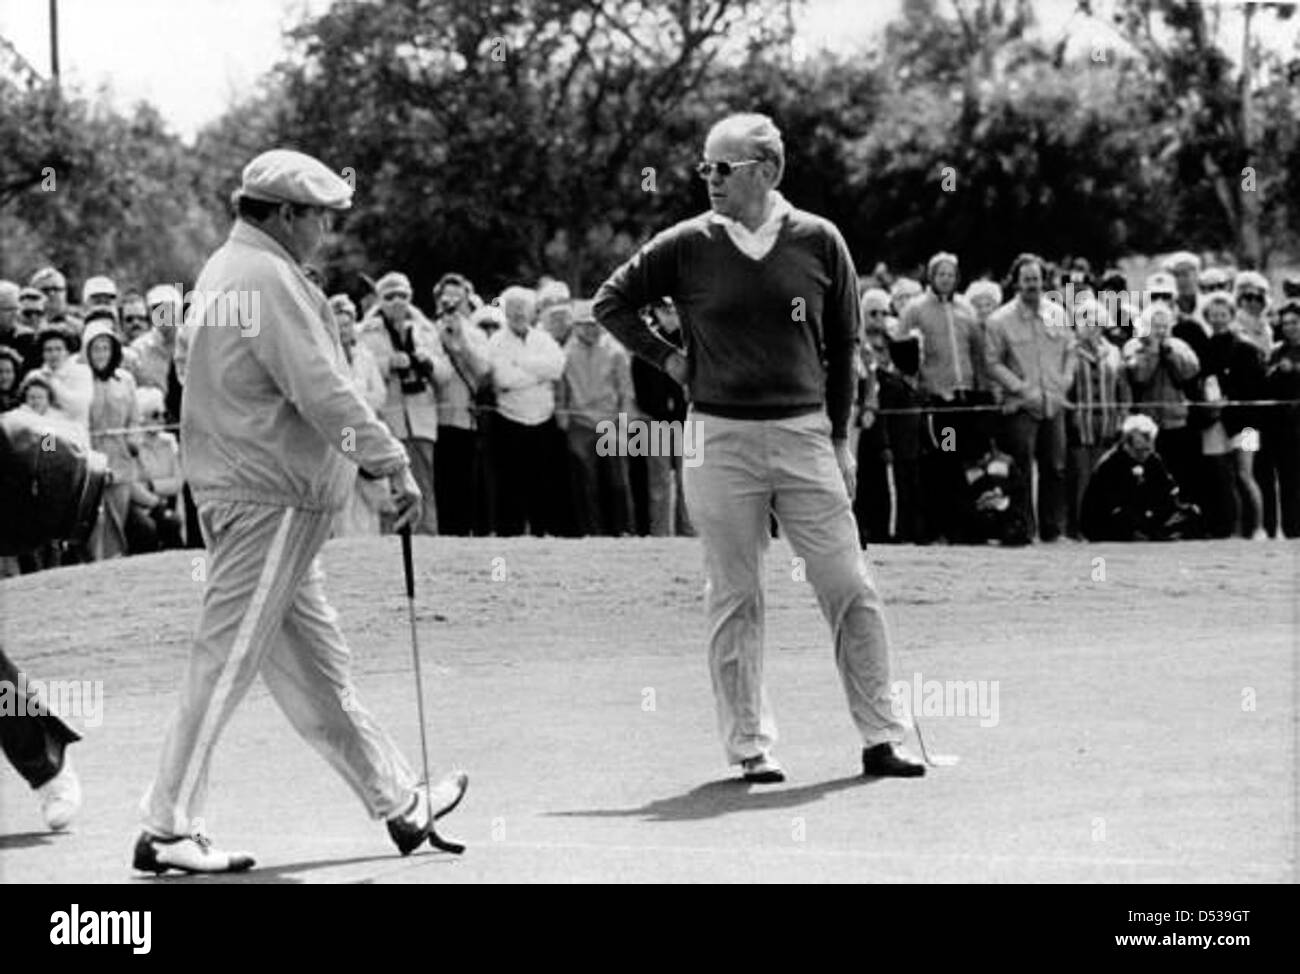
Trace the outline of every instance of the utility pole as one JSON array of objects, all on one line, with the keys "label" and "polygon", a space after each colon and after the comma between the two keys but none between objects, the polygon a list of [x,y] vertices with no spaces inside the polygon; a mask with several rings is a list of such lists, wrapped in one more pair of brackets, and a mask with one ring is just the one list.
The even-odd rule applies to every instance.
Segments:
[{"label": "utility pole", "polygon": [[[1240,124],[1242,143],[1246,153],[1247,166],[1255,166],[1252,109],[1254,74],[1254,54],[1252,38],[1252,23],[1256,9],[1253,3],[1245,3],[1243,11],[1244,16],[1241,78],[1240,85]],[[1264,257],[1260,232],[1260,206],[1258,182],[1249,190],[1244,189],[1239,193],[1240,208],[1239,247],[1249,264],[1262,271]]]},{"label": "utility pole", "polygon": [[56,90],[60,83],[60,74],[58,40],[58,13],[57,0],[49,0],[50,50],[51,74]]}]

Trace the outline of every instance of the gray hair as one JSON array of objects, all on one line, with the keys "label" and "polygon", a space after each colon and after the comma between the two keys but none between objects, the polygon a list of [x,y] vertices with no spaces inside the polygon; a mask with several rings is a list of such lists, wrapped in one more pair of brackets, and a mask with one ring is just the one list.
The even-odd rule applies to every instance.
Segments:
[{"label": "gray hair", "polygon": [[503,311],[509,303],[517,301],[522,302],[526,305],[530,319],[535,314],[537,301],[537,293],[532,289],[518,285],[512,285],[500,293],[498,300],[499,304]]},{"label": "gray hair", "polygon": [[757,113],[740,113],[725,117],[711,128],[708,138],[719,136],[742,140],[747,144],[756,159],[772,162],[776,168],[776,177],[774,185],[779,184],[783,176],[785,165],[784,146],[781,132],[769,116]]}]

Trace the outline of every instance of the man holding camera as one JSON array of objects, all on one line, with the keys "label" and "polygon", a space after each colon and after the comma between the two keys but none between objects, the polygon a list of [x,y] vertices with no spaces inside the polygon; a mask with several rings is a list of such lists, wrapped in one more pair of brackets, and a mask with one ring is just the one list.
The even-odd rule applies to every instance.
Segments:
[{"label": "man holding camera", "polygon": [[460,274],[448,273],[438,280],[434,292],[437,335],[447,355],[452,372],[451,379],[437,386],[438,436],[434,482],[439,530],[446,535],[466,536],[472,533],[474,518],[476,459],[478,440],[477,428],[483,418],[477,408],[482,390],[490,388],[487,339],[482,330],[470,324],[472,284]]},{"label": "man holding camera", "polygon": [[411,470],[426,502],[420,520],[412,526],[413,531],[432,535],[438,532],[434,482],[435,446],[438,436],[437,389],[447,383],[454,374],[435,327],[411,302],[412,288],[406,275],[396,271],[383,275],[375,286],[381,301],[360,326],[360,339],[375,357],[387,384],[387,397],[379,415],[405,447],[411,461]]}]

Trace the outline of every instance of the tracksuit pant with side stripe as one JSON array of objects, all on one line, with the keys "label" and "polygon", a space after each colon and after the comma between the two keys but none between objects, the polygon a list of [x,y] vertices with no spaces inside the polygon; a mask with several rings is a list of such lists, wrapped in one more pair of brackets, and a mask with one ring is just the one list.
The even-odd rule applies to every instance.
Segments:
[{"label": "tracksuit pant with side stripe", "polygon": [[164,742],[159,771],[141,804],[144,828],[164,837],[200,831],[211,761],[216,742],[233,712],[259,673],[293,726],[343,777],[375,818],[393,816],[409,803],[417,778],[396,747],[357,700],[350,673],[350,653],[325,592],[317,554],[329,536],[334,514],[244,502],[210,501],[199,506],[199,517],[208,552],[208,575],[200,620],[178,706]]}]

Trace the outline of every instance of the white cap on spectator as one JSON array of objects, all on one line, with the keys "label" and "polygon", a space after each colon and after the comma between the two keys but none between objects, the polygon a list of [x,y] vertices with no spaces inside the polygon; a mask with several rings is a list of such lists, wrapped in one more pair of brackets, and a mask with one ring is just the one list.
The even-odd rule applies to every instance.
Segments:
[{"label": "white cap on spectator", "polygon": [[1256,271],[1246,270],[1238,273],[1234,282],[1234,293],[1238,293],[1245,288],[1258,290],[1267,295],[1271,289],[1266,277]]},{"label": "white cap on spectator", "polygon": [[1176,283],[1172,275],[1167,272],[1161,271],[1149,275],[1145,282],[1145,291],[1160,293],[1176,293]]},{"label": "white cap on spectator", "polygon": [[118,295],[117,287],[111,278],[102,275],[88,278],[83,286],[82,295],[83,303],[89,301],[92,297],[102,295],[111,297],[115,299]]},{"label": "white cap on spectator", "polygon": [[869,311],[877,310],[888,312],[890,308],[890,294],[881,288],[870,288],[863,292],[860,301],[861,310],[864,316]]},{"label": "white cap on spectator", "polygon": [[376,282],[375,289],[381,298],[386,294],[401,291],[405,293],[408,298],[412,295],[413,291],[409,278],[401,272],[392,271],[385,274]]},{"label": "white cap on spectator", "polygon": [[1172,273],[1176,272],[1185,267],[1190,267],[1199,274],[1202,268],[1202,260],[1195,254],[1188,251],[1179,251],[1167,257],[1163,263],[1163,270]]}]

